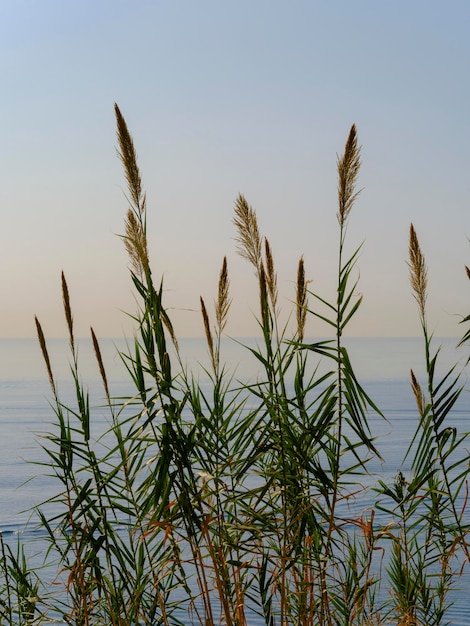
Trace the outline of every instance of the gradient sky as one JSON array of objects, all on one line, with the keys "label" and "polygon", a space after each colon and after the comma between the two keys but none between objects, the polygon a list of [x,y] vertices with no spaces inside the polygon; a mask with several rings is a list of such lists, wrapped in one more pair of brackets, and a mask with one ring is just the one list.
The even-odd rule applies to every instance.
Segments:
[{"label": "gradient sky", "polygon": [[[338,227],[336,219],[336,155],[342,151],[352,122],[357,125],[363,161],[359,185],[365,187],[351,215],[347,238],[350,252],[364,240],[358,268],[364,302],[349,332],[354,335],[417,335],[420,331],[415,302],[411,296],[406,262],[409,224],[413,221],[429,268],[429,326],[438,335],[459,336],[458,320],[470,312],[470,285],[463,268],[470,263],[470,80],[469,0],[322,1],[308,0],[79,0],[6,0],[0,4],[1,124],[0,337],[34,337],[34,313],[41,319],[47,337],[64,336],[59,273],[64,269],[69,285],[78,335],[86,335],[91,324],[99,336],[121,336],[132,327],[123,310],[134,313],[135,307],[121,234],[127,205],[120,162],[117,158],[113,103],[118,102],[135,140],[148,201],[148,225],[153,274],[163,277],[178,336],[200,336],[199,294],[210,304],[216,293],[218,274],[224,254],[228,257],[233,303],[228,335],[256,335],[257,297],[252,269],[236,254],[232,221],[235,198],[242,192],[257,212],[261,231],[270,239],[277,267],[283,315],[290,311],[298,259],[303,253],[312,288],[325,297],[334,297]],[[307,327],[311,335],[323,334],[324,328],[313,322]]]}]

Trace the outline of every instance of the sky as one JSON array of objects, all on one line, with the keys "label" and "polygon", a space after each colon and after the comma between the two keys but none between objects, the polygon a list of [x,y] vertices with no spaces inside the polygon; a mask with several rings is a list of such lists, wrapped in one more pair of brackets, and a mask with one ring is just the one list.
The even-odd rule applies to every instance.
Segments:
[{"label": "sky", "polygon": [[[358,186],[363,189],[349,219],[347,251],[364,244],[356,267],[363,302],[347,333],[357,336],[412,336],[421,333],[416,304],[410,292],[407,261],[409,223],[413,222],[429,269],[428,324],[437,336],[461,336],[460,318],[470,313],[470,284],[463,267],[470,264],[470,123],[469,39],[470,5],[467,0],[398,0],[391,2],[336,0],[79,0],[5,0],[0,3],[0,62],[2,87],[0,101],[0,218],[0,337],[34,337],[36,314],[49,338],[67,334],[61,303],[60,274],[63,269],[68,281],[77,335],[88,335],[90,325],[101,338],[132,334],[132,319],[136,306],[121,235],[127,206],[124,177],[117,154],[113,104],[117,101],[134,138],[148,204],[148,231],[152,270],[157,280],[163,277],[166,303],[178,336],[202,336],[199,295],[212,307],[222,258],[227,255],[233,302],[226,334],[233,336],[258,335],[256,283],[251,266],[237,255],[232,213],[239,192],[256,211],[261,232],[271,241],[278,277],[281,316],[287,319],[292,309],[298,259],[303,255],[311,290],[334,300],[338,244],[336,160],[355,122],[363,154]],[[311,316],[307,328],[310,335],[324,335],[326,328]]]}]

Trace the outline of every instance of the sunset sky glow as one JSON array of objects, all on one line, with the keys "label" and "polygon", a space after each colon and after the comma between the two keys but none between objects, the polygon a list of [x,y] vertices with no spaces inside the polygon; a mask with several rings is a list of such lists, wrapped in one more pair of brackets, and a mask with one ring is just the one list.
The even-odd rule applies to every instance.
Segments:
[{"label": "sunset sky glow", "polygon": [[[133,331],[129,316],[136,308],[121,234],[127,205],[122,167],[117,157],[113,104],[117,101],[135,140],[147,200],[150,254],[154,275],[163,276],[167,302],[178,336],[203,335],[198,296],[212,303],[223,256],[227,255],[233,302],[227,333],[233,337],[258,334],[256,282],[251,267],[236,254],[233,207],[240,192],[257,211],[261,232],[270,240],[278,274],[281,312],[287,320],[294,296],[297,261],[303,253],[311,289],[334,299],[338,235],[336,215],[336,161],[353,122],[357,126],[363,161],[359,183],[363,190],[349,218],[348,245],[351,252],[364,241],[358,264],[359,288],[365,299],[349,332],[358,336],[410,336],[420,334],[416,305],[410,291],[406,261],[410,221],[414,224],[429,268],[429,326],[439,336],[459,336],[459,319],[470,312],[470,285],[463,266],[470,265],[470,37],[470,5],[467,1],[403,0],[393,1],[238,0],[234,2],[211,0],[80,0],[14,0],[0,4],[1,120],[1,275],[0,337],[34,337],[34,314],[39,316],[48,337],[66,336],[61,304],[60,272],[67,276],[78,335],[87,335],[91,324],[99,337],[120,337]],[[326,329],[311,319],[308,328],[310,335],[323,335]]]}]

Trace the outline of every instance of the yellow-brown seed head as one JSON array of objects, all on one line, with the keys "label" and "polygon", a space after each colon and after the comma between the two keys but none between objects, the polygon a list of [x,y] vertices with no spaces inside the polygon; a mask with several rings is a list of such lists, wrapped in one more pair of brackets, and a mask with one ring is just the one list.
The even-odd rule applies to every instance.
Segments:
[{"label": "yellow-brown seed head", "polygon": [[357,143],[357,133],[355,124],[353,124],[346,142],[344,152],[342,157],[338,158],[337,164],[338,178],[338,204],[339,208],[337,216],[341,226],[343,226],[347,219],[354,203],[361,191],[356,191],[356,183],[361,164],[360,157],[360,148]]},{"label": "yellow-brown seed head", "polygon": [[410,225],[409,248],[409,260],[408,264],[410,271],[410,281],[413,293],[419,307],[421,318],[424,322],[425,314],[425,307],[427,295],[427,269],[424,257],[421,251],[416,233],[413,224]]}]

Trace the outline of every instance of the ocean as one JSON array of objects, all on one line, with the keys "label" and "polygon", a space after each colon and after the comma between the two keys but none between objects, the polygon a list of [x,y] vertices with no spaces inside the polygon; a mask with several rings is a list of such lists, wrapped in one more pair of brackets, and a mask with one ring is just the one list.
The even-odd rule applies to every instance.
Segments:
[{"label": "ocean", "polygon": [[[42,436],[51,430],[54,415],[50,405],[51,393],[40,349],[35,339],[0,339],[0,530],[5,541],[14,547],[19,538],[35,560],[45,547],[43,534],[31,520],[31,508],[55,493],[57,486],[50,476],[40,444]],[[410,442],[416,427],[417,410],[410,384],[410,368],[424,384],[424,347],[422,338],[345,338],[356,375],[370,396],[386,417],[386,421],[375,415],[371,415],[371,428],[384,461],[371,466],[372,480],[380,479],[390,483],[399,470],[407,471],[407,466],[402,466],[403,454]],[[107,426],[102,384],[90,340],[80,340],[79,345],[80,369],[83,381],[90,391],[91,404],[97,407],[94,413],[97,431]],[[129,377],[117,353],[117,349],[125,349],[125,341],[105,339],[100,342],[112,396],[126,397],[134,393]],[[222,358],[241,380],[255,380],[259,364],[240,343],[256,346],[256,339],[236,340],[223,339]],[[61,397],[65,404],[74,394],[70,375],[68,341],[56,339],[47,342]],[[465,573],[452,596],[454,603],[448,614],[448,619],[458,626],[468,626],[470,622],[470,577]],[[198,371],[201,384],[205,379],[204,367],[208,367],[209,361],[204,339],[183,339],[180,343],[181,352],[191,371]],[[441,346],[436,376],[442,375],[455,363],[463,369],[470,350],[464,347],[456,351],[456,339],[433,339],[434,348]],[[449,416],[449,425],[463,432],[469,430],[470,406],[469,384],[464,371],[461,379],[466,388]],[[469,455],[465,447],[461,455]]]}]

